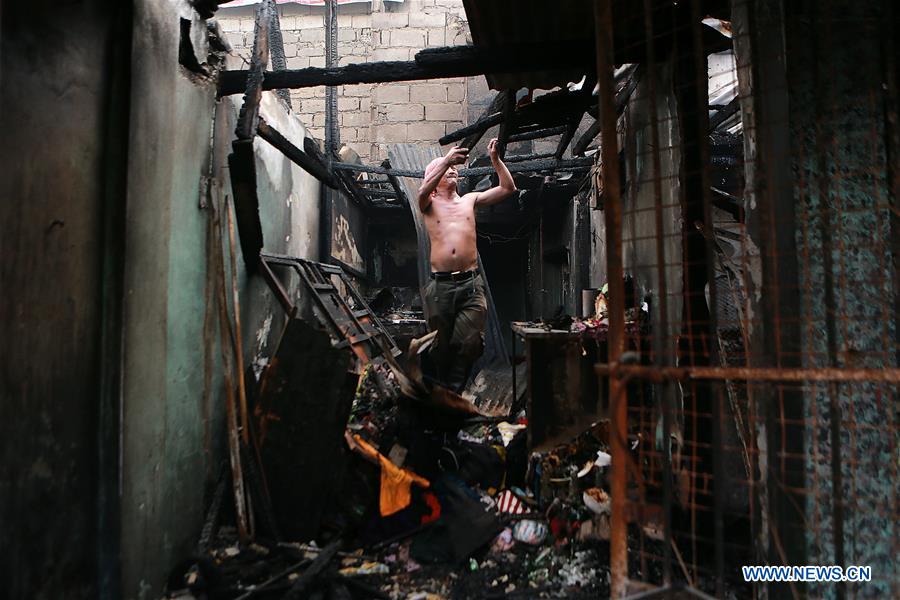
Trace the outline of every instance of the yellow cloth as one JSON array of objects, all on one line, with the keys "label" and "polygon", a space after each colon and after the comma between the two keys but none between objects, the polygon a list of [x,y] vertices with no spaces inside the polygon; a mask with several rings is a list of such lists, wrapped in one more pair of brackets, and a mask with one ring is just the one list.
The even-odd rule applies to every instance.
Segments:
[{"label": "yellow cloth", "polygon": [[353,435],[354,439],[363,453],[379,462],[381,470],[380,511],[381,516],[389,516],[407,507],[411,502],[411,495],[410,488],[413,483],[427,489],[430,485],[429,481],[408,470],[397,467],[386,457],[381,454],[358,435]]}]

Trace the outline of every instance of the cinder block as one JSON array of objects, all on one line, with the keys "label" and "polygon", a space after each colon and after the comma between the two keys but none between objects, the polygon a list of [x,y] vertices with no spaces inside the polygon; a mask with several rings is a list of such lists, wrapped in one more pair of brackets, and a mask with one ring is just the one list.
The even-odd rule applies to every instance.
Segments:
[{"label": "cinder block", "polygon": [[388,104],[405,103],[409,102],[410,96],[410,86],[407,84],[390,83],[378,86],[375,90],[375,102],[380,105]]},{"label": "cinder block", "polygon": [[408,61],[410,58],[410,49],[405,47],[389,47],[375,49],[372,54],[373,61]]},{"label": "cinder block", "polygon": [[395,29],[390,32],[390,42],[393,47],[406,47],[421,48],[426,45],[426,31],[421,29],[410,29]]},{"label": "cinder block", "polygon": [[367,56],[363,55],[349,55],[345,56],[341,56],[338,63],[342,66],[350,64],[359,64],[367,62]]},{"label": "cinder block", "polygon": [[422,105],[418,104],[397,104],[384,107],[384,113],[388,121],[393,122],[400,122],[419,121],[423,118],[424,110]]},{"label": "cinder block", "polygon": [[297,56],[298,47],[296,43],[284,43],[284,54],[286,58],[289,58]]},{"label": "cinder block", "polygon": [[466,85],[462,82],[451,82],[446,84],[447,102],[463,102],[466,97]]},{"label": "cinder block", "polygon": [[307,130],[310,135],[318,140],[323,140],[325,136],[324,127],[307,127]]},{"label": "cinder block", "polygon": [[436,28],[427,30],[427,46],[432,47],[441,47],[446,45],[446,30],[442,28]]},{"label": "cinder block", "polygon": [[337,24],[339,28],[348,27],[352,27],[352,15],[346,14],[337,14]]},{"label": "cinder block", "polygon": [[317,67],[321,68],[325,67],[326,63],[324,56],[309,57],[309,67]]},{"label": "cinder block", "polygon": [[360,97],[360,111],[368,115],[371,109],[371,99],[368,97]]},{"label": "cinder block", "polygon": [[371,117],[369,113],[360,109],[359,110],[342,113],[343,120],[341,125],[348,126],[364,127],[370,125],[371,121]]},{"label": "cinder block", "polygon": [[300,30],[300,40],[304,42],[324,42],[325,38],[325,33],[324,29],[308,29]]},{"label": "cinder block", "polygon": [[370,28],[372,22],[371,15],[365,14],[367,15],[353,15],[351,20],[351,24],[353,28],[359,29],[366,28]]},{"label": "cinder block", "polygon": [[389,29],[409,26],[409,15],[406,13],[382,12],[376,12],[371,15],[371,25],[373,29]]},{"label": "cinder block", "polygon": [[317,113],[313,115],[313,119],[312,124],[316,127],[325,127],[326,115],[323,113]]},{"label": "cinder block", "polygon": [[282,34],[282,40],[285,45],[292,44],[297,44],[299,41],[299,35],[297,32],[283,31]]},{"label": "cinder block", "polygon": [[291,56],[293,57],[288,57],[286,61],[288,69],[300,69],[309,67],[309,58],[305,57],[295,56]]},{"label": "cinder block", "polygon": [[359,110],[359,98],[347,97],[338,97],[338,110],[341,111]]},{"label": "cinder block", "polygon": [[[296,21],[296,29],[320,29],[324,32],[324,18],[320,15],[310,15],[308,16],[301,16],[295,17]],[[281,28],[285,29],[286,28],[283,24]]]},{"label": "cinder block", "polygon": [[252,18],[245,18],[240,20],[239,30],[245,32],[255,32],[255,20]]},{"label": "cinder block", "polygon": [[358,129],[351,127],[343,127],[342,125],[340,132],[341,140],[345,142],[354,142],[358,140]]},{"label": "cinder block", "polygon": [[324,113],[326,106],[325,99],[310,98],[302,100],[301,109],[303,112],[314,113]]},{"label": "cinder block", "polygon": [[313,57],[314,56],[324,56],[324,46],[317,43],[307,44],[298,46],[297,52],[297,56]]},{"label": "cinder block", "polygon": [[463,105],[460,103],[443,103],[441,104],[429,104],[425,106],[425,119],[428,121],[463,121]]},{"label": "cinder block", "polygon": [[442,28],[446,26],[446,15],[443,13],[428,13],[421,11],[412,11],[409,15],[409,27]]},{"label": "cinder block", "polygon": [[444,123],[417,122],[409,124],[407,132],[407,141],[424,141],[435,142],[445,134]]},{"label": "cinder block", "polygon": [[351,27],[343,27],[338,30],[338,41],[342,43],[345,42],[354,42],[357,38],[357,31]]},{"label": "cinder block", "polygon": [[[386,143],[393,142],[403,142],[407,140],[407,124],[403,123],[390,123],[373,126],[375,133],[375,141]],[[416,126],[412,124],[410,127]]]},{"label": "cinder block", "polygon": [[434,103],[443,102],[447,100],[445,87],[440,84],[419,83],[410,85],[410,100],[414,102],[429,103]]}]

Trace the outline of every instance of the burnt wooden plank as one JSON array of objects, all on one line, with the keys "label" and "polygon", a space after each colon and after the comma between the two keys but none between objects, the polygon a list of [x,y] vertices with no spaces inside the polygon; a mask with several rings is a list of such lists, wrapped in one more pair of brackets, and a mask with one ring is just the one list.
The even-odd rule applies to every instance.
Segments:
[{"label": "burnt wooden plank", "polygon": [[517,121],[515,112],[515,90],[506,90],[499,95],[502,97],[502,113],[503,119],[498,134],[497,148],[498,156],[502,159],[505,155],[506,148],[511,136],[515,129]]},{"label": "burnt wooden plank", "polygon": [[274,0],[265,0],[258,5],[256,16],[254,45],[250,65],[244,84],[243,90],[245,94],[236,129],[236,135],[240,140],[251,139],[256,135],[263,85],[269,52],[269,25],[271,14],[274,10]]},{"label": "burnt wooden plank", "polygon": [[259,207],[256,189],[256,170],[252,139],[235,140],[232,144],[232,152],[228,157],[228,161],[237,223],[241,248],[245,264],[250,272],[255,271],[258,266],[258,255],[263,246],[263,237],[259,213]]},{"label": "burnt wooden plank", "polygon": [[319,159],[308,154],[297,147],[280,133],[269,125],[263,118],[259,118],[258,130],[259,136],[277,149],[293,162],[315,177],[320,181],[333,189],[338,189],[339,185],[335,177]]},{"label": "burnt wooden plank", "polygon": [[564,125],[562,126],[546,128],[518,134],[514,134],[509,137],[509,142],[523,141],[543,138],[561,134],[565,132],[568,127]]},{"label": "burnt wooden plank", "polygon": [[[274,2],[270,4],[268,28],[269,36],[269,55],[272,65],[273,71],[282,71],[287,69],[287,64],[279,16],[277,11]],[[292,104],[289,90],[285,89],[275,90],[280,99],[285,102],[288,107],[292,109]]]},{"label": "burnt wooden plank", "polygon": [[335,477],[344,464],[343,433],[354,395],[355,378],[348,375],[352,353],[334,347],[328,334],[299,319],[288,319],[272,361],[261,378],[256,413],[256,426],[261,460],[269,486],[273,511],[279,527],[286,539],[307,540],[317,535],[319,524],[334,491]]},{"label": "burnt wooden plank", "polygon": [[[494,97],[489,105],[482,114],[481,118],[498,112],[502,109],[503,94],[498,92]],[[488,130],[483,130],[479,132],[470,134],[462,140],[460,146],[471,149],[477,144],[486,132]]]},{"label": "burnt wooden plank", "polygon": [[[442,137],[437,141],[441,145],[446,145],[459,140],[469,137],[473,138],[477,135],[476,143],[484,133],[488,129],[501,123],[504,117],[502,112],[494,112],[478,119],[476,122],[461,128]],[[461,144],[462,147],[472,148],[470,146]]]},{"label": "burnt wooden plank", "polygon": [[[340,67],[314,67],[265,73],[262,90],[311,87],[324,85],[333,86],[366,83],[376,83],[470,76],[492,73],[513,73],[540,70],[568,69],[582,61],[589,68],[592,44],[583,42],[545,44],[525,44],[488,49],[469,46],[427,49],[419,52],[413,61],[387,61],[352,64]],[[239,93],[246,89],[251,70],[228,70],[221,73],[219,79],[219,96]]]}]

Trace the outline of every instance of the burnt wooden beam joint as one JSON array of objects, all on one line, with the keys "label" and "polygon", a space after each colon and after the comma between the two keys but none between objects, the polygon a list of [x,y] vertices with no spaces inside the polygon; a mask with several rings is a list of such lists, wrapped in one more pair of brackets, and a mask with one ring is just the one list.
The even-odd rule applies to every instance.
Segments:
[{"label": "burnt wooden beam joint", "polygon": [[[516,45],[494,48],[484,48],[469,46],[437,48],[420,51],[413,61],[389,61],[352,64],[340,67],[313,67],[302,69],[264,72],[262,90],[375,83],[470,76],[499,73],[513,73],[540,70],[569,69],[582,57],[586,68],[592,67],[589,58],[593,50],[593,42],[582,42]],[[248,88],[247,82],[254,72],[252,62],[251,69],[224,71],[220,73],[218,92],[220,96],[240,93]]]},{"label": "burnt wooden beam joint", "polygon": [[238,139],[244,140],[251,139],[256,135],[258,125],[260,105],[269,53],[269,27],[271,16],[274,11],[274,0],[264,0],[258,7],[256,15],[254,44],[250,66],[241,88],[234,93],[244,92],[244,100],[241,108],[235,133]]}]

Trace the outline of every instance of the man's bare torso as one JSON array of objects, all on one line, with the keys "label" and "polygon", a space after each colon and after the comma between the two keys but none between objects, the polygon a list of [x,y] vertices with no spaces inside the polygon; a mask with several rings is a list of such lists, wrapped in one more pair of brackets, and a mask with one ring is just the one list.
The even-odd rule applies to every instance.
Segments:
[{"label": "man's bare torso", "polygon": [[477,252],[474,204],[477,194],[469,194],[460,196],[454,192],[451,198],[436,194],[427,210],[423,214],[431,245],[430,261],[432,271],[463,271],[473,269],[477,266]]}]

